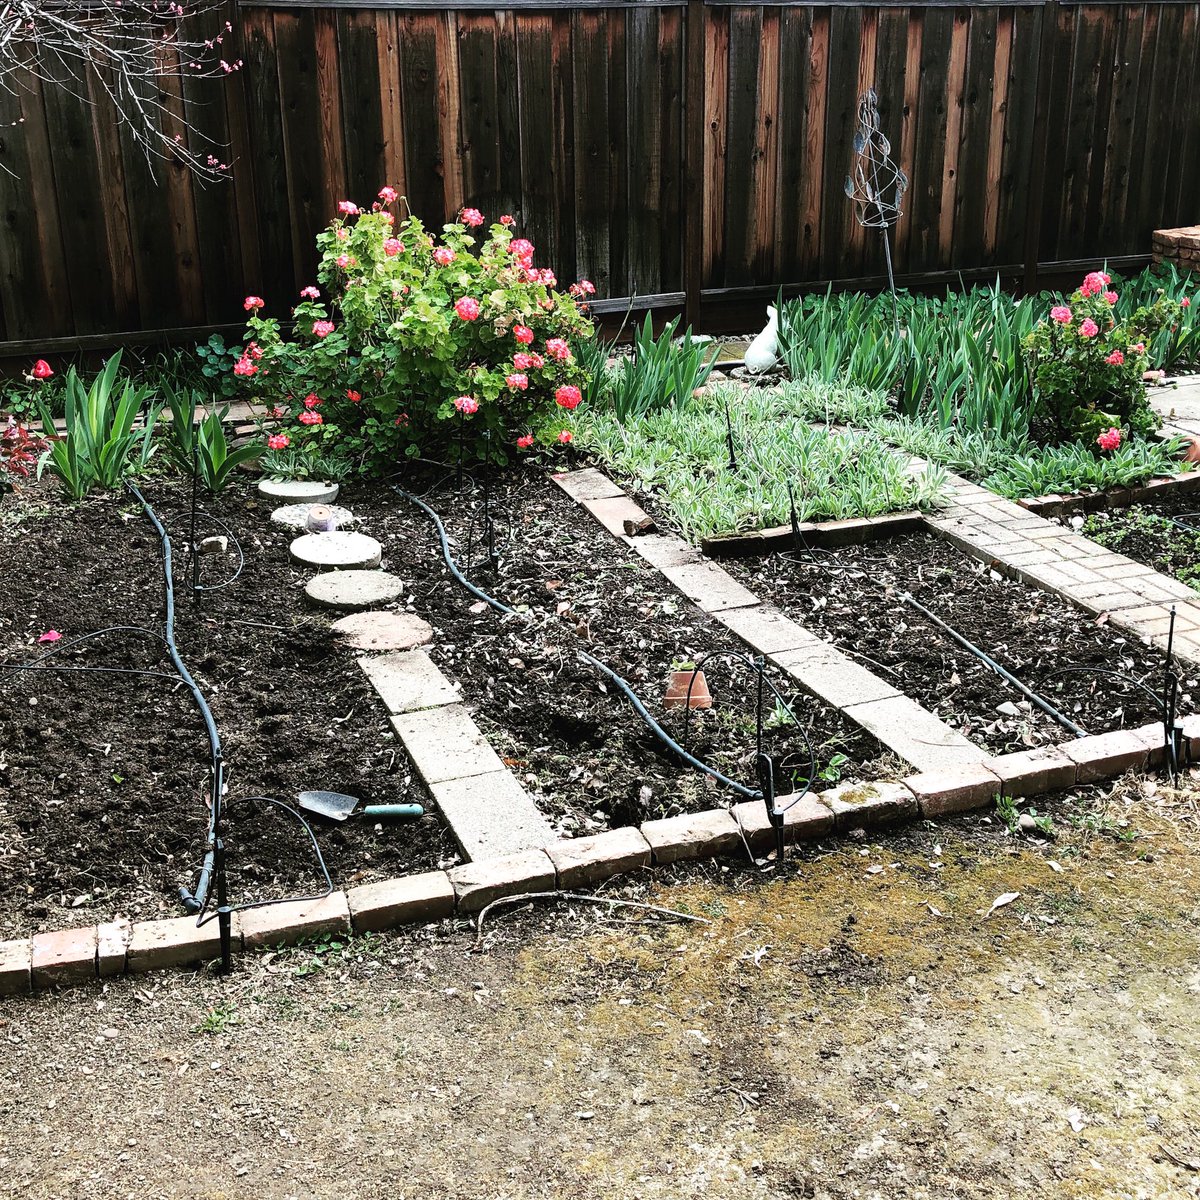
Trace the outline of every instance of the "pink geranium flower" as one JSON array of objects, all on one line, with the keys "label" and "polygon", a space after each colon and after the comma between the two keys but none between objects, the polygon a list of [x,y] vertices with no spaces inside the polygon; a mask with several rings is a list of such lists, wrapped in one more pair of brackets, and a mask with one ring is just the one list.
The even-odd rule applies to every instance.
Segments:
[{"label": "pink geranium flower", "polygon": [[325,338],[334,331],[335,327],[333,322],[326,320],[315,321],[312,327],[312,333],[319,338]]},{"label": "pink geranium flower", "polygon": [[532,329],[523,325],[516,325],[513,329],[514,338],[520,343],[524,345],[530,345],[534,339],[534,335]]},{"label": "pink geranium flower", "polygon": [[1117,449],[1121,443],[1122,437],[1120,430],[1115,427],[1111,427],[1106,431],[1101,433],[1096,440],[1101,449],[1107,452]]},{"label": "pink geranium flower", "polygon": [[533,366],[533,359],[531,355],[523,351],[518,351],[513,358],[513,365],[519,371],[526,371]]},{"label": "pink geranium flower", "polygon": [[323,404],[323,399],[314,393],[310,393],[304,397],[303,404],[306,409],[314,409]]},{"label": "pink geranium flower", "polygon": [[300,295],[303,298],[316,300],[319,299],[320,293],[317,287],[310,285],[301,290]]},{"label": "pink geranium flower", "polygon": [[480,304],[474,297],[462,297],[453,305],[459,318],[465,321],[473,321],[477,319],[480,313]]},{"label": "pink geranium flower", "polygon": [[460,213],[460,219],[462,223],[470,227],[477,227],[483,224],[484,218],[480,211],[475,208],[468,207],[462,209]]},{"label": "pink geranium flower", "polygon": [[562,385],[555,391],[555,399],[557,404],[567,410],[573,410],[581,403],[582,397],[580,389],[573,385]]},{"label": "pink geranium flower", "polygon": [[506,386],[511,390],[526,390],[528,387],[528,377],[522,373],[513,373],[506,376]]},{"label": "pink geranium flower", "polygon": [[1110,291],[1103,292],[1103,299],[1111,306],[1116,305],[1118,298],[1117,293]]},{"label": "pink geranium flower", "polygon": [[1079,332],[1082,337],[1089,338],[1095,336],[1099,331],[1098,325],[1090,318],[1086,318],[1081,324]]},{"label": "pink geranium flower", "polygon": [[362,398],[361,393],[356,390],[350,389],[345,392],[347,399],[354,403],[359,403]]},{"label": "pink geranium flower", "polygon": [[509,227],[514,224],[514,219],[512,215],[508,214],[504,214],[499,217],[499,222],[502,226]]},{"label": "pink geranium flower", "polygon": [[290,436],[281,433],[269,436],[267,440],[267,445],[270,450],[281,450],[287,448],[290,444]]},{"label": "pink geranium flower", "polygon": [[355,257],[347,254],[343,254],[337,257],[336,262],[338,266],[344,269],[357,265],[357,261]]},{"label": "pink geranium flower", "polygon": [[558,441],[560,444],[567,445],[573,441],[573,435],[570,430],[564,429],[558,434]]},{"label": "pink geranium flower", "polygon": [[339,212],[345,215],[356,215],[359,211],[358,206],[353,202],[346,200],[338,202],[338,208]]},{"label": "pink geranium flower", "polygon": [[1125,356],[1121,350],[1115,349],[1105,358],[1105,362],[1110,365],[1122,365],[1125,361]]},{"label": "pink geranium flower", "polygon": [[552,338],[547,341],[546,346],[547,353],[553,358],[559,361],[571,361],[572,355],[568,344],[564,339],[558,338]]},{"label": "pink geranium flower", "polygon": [[385,186],[378,192],[378,198],[385,204],[393,204],[398,197],[397,190],[389,186]]},{"label": "pink geranium flower", "polygon": [[394,257],[403,252],[404,248],[403,244],[397,238],[389,238],[384,243],[385,254],[389,257]]},{"label": "pink geranium flower", "polygon": [[534,442],[534,438],[532,434],[526,434],[519,437],[516,442],[517,447],[523,450],[530,448]]},{"label": "pink geranium flower", "polygon": [[468,396],[460,396],[454,400],[453,404],[460,414],[467,415],[471,415],[478,411],[479,405],[477,400]]},{"label": "pink geranium flower", "polygon": [[298,413],[298,419],[300,423],[312,426],[323,424],[323,418],[321,414],[312,410],[306,410]]},{"label": "pink geranium flower", "polygon": [[247,354],[243,354],[234,365],[232,369],[234,374],[241,377],[249,377],[254,375],[259,369],[257,366]]},{"label": "pink geranium flower", "polygon": [[441,266],[447,266],[455,260],[455,253],[447,247],[439,247],[433,251],[433,259]]},{"label": "pink geranium flower", "polygon": [[263,299],[257,296],[251,295],[245,298],[243,305],[245,311],[253,311],[264,307],[265,303]]},{"label": "pink geranium flower", "polygon": [[1060,324],[1065,325],[1070,323],[1072,319],[1072,314],[1070,308],[1060,305],[1053,307],[1050,311],[1051,319]]}]

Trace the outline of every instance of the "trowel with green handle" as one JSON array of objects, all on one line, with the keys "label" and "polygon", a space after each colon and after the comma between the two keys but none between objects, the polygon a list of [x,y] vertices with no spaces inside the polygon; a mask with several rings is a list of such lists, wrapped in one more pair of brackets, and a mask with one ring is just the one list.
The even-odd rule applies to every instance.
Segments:
[{"label": "trowel with green handle", "polygon": [[349,795],[328,791],[314,790],[300,793],[298,797],[299,806],[305,810],[331,820],[342,822],[354,814],[374,818],[410,818],[423,816],[425,810],[421,804],[393,804],[361,805],[358,798]]}]

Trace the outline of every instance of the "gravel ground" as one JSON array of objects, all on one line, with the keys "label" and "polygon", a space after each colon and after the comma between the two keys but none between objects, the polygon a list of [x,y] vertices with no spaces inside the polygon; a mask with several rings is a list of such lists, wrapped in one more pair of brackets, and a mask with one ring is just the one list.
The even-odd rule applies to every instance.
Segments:
[{"label": "gravel ground", "polygon": [[766,876],[709,865],[624,884],[619,894],[702,916],[708,923],[660,922],[641,910],[569,904],[493,912],[477,949],[465,923],[246,957],[229,980],[173,972],[6,1004],[0,1011],[0,1194],[27,1197],[347,1197],[596,1200],[615,1197],[819,1198],[1200,1197],[1200,1039],[1195,929],[1200,863],[1195,795],[1135,781],[1041,805],[1059,830],[1056,842],[1016,839],[995,816],[916,828],[881,841],[835,841]]}]

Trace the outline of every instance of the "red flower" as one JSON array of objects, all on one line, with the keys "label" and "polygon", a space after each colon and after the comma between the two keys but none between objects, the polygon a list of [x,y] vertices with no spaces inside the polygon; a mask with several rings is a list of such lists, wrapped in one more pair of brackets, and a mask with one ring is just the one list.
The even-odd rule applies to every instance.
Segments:
[{"label": "red flower", "polygon": [[573,410],[581,403],[582,397],[580,389],[573,385],[562,385],[555,392],[556,403],[566,410]]},{"label": "red flower", "polygon": [[569,445],[573,440],[573,435],[570,430],[563,429],[558,436],[558,442],[563,445]]},{"label": "red flower", "polygon": [[245,311],[252,311],[264,307],[265,303],[263,299],[257,296],[251,295],[245,298],[243,306]]},{"label": "red flower", "polygon": [[511,390],[526,390],[528,387],[528,379],[526,375],[522,373],[514,373],[506,376],[506,385]]},{"label": "red flower", "polygon": [[546,346],[547,352],[555,359],[559,361],[569,361],[572,356],[568,343],[564,339],[558,338],[552,338],[547,341]]},{"label": "red flower", "polygon": [[506,227],[512,226],[514,223],[514,219],[512,215],[508,214],[502,214],[499,219],[500,224]]},{"label": "red flower", "polygon": [[515,325],[513,331],[514,337],[520,344],[529,345],[534,341],[534,335],[531,328],[521,325]]},{"label": "red flower", "polygon": [[325,320],[315,321],[312,327],[312,333],[319,338],[323,338],[334,332],[335,326],[333,322]]},{"label": "red flower", "polygon": [[385,241],[384,246],[385,254],[389,257],[394,257],[403,252],[404,248],[403,244],[397,238],[390,238]]},{"label": "red flower", "polygon": [[319,299],[320,294],[318,289],[314,286],[310,285],[302,289],[300,293],[301,297],[314,300]]},{"label": "red flower", "polygon": [[509,252],[519,259],[527,258],[531,258],[534,252],[534,247],[531,242],[525,239],[515,239],[509,243]]},{"label": "red flower", "polygon": [[345,215],[356,215],[359,211],[358,206],[353,202],[346,200],[338,202],[338,208],[339,212]]},{"label": "red flower", "polygon": [[354,403],[359,403],[362,399],[361,395],[357,390],[349,389],[345,392],[347,399]]},{"label": "red flower", "polygon": [[471,415],[478,411],[479,405],[478,401],[471,397],[465,396],[460,396],[454,400],[453,404],[460,414],[467,415]]},{"label": "red flower", "polygon": [[513,356],[513,365],[519,371],[526,371],[534,365],[532,356],[526,352],[520,351]]},{"label": "red flower", "polygon": [[1121,350],[1115,349],[1105,358],[1105,362],[1110,365],[1122,365],[1125,361],[1125,356]]},{"label": "red flower", "polygon": [[267,442],[268,448],[272,450],[281,450],[290,445],[290,437],[285,434],[276,434],[268,437]]},{"label": "red flower", "polygon": [[1105,451],[1111,451],[1117,449],[1121,443],[1122,438],[1120,430],[1115,427],[1111,427],[1106,431],[1101,433],[1096,440],[1101,449]]},{"label": "red flower", "polygon": [[462,223],[470,227],[477,227],[483,224],[484,218],[478,209],[468,207],[461,210],[460,217]]},{"label": "red flower", "polygon": [[32,373],[33,377],[42,380],[50,378],[55,373],[46,360],[39,359],[35,363],[32,369]]},{"label": "red flower", "polygon": [[310,393],[304,397],[303,403],[306,409],[314,409],[318,407],[323,403],[323,399],[318,396],[314,393]]},{"label": "red flower", "polygon": [[472,297],[462,297],[453,305],[459,318],[465,321],[473,321],[477,319],[480,313],[480,303]]},{"label": "red flower", "polygon": [[251,359],[248,354],[243,354],[234,365],[232,369],[235,376],[249,377],[254,375],[259,369]]},{"label": "red flower", "polygon": [[1180,302],[1182,308],[1187,308],[1191,306],[1191,302],[1190,298],[1184,297]]},{"label": "red flower", "polygon": [[385,186],[378,192],[378,198],[385,204],[393,204],[398,197],[397,190],[389,186]]},{"label": "red flower", "polygon": [[530,448],[534,442],[534,438],[532,434],[527,434],[518,438],[516,442],[517,447],[523,450]]},{"label": "red flower", "polygon": [[302,424],[309,425],[318,425],[323,424],[323,418],[321,414],[311,410],[306,410],[298,414],[298,419]]},{"label": "red flower", "polygon": [[271,416],[276,419],[281,419],[287,415],[287,409],[276,404],[271,410]]}]

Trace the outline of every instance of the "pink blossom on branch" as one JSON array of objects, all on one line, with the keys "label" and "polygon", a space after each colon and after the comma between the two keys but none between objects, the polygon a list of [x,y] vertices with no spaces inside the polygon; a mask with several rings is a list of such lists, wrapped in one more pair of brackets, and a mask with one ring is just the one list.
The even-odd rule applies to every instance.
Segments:
[{"label": "pink blossom on branch", "polygon": [[353,201],[343,200],[338,203],[338,208],[339,212],[345,215],[356,215],[360,212],[358,207]]},{"label": "pink blossom on branch", "polygon": [[317,287],[310,285],[301,290],[300,295],[303,298],[316,300],[320,298],[320,293]]}]

